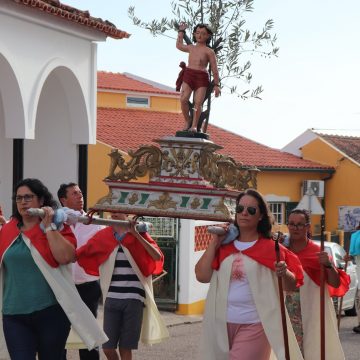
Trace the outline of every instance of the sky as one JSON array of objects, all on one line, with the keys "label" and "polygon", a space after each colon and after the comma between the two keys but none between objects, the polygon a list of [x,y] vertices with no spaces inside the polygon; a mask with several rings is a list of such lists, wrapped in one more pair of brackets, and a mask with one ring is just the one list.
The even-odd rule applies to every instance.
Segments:
[{"label": "sky", "polygon": [[[278,57],[268,59],[258,56],[244,55],[243,60],[252,62],[252,88],[262,84],[264,91],[261,95],[262,100],[252,99],[245,101],[224,92],[221,96],[213,101],[210,119],[211,123],[265,145],[280,149],[309,128],[330,130],[335,129],[360,130],[360,93],[358,85],[360,81],[360,55],[359,28],[360,0],[350,0],[343,2],[332,0],[254,0],[254,11],[245,16],[249,29],[259,31],[267,19],[273,19],[275,24],[272,32],[277,34],[277,45],[280,49]],[[92,16],[111,21],[119,28],[133,35],[128,39],[118,40],[109,39],[98,46],[98,70],[122,73],[126,72],[173,87],[179,71],[179,61],[186,61],[187,55],[175,49],[176,32],[168,34],[172,37],[160,36],[154,37],[147,31],[133,25],[127,13],[129,6],[135,6],[135,14],[145,22],[164,17],[173,18],[170,0],[63,0],[62,2],[83,10],[89,10]]]}]

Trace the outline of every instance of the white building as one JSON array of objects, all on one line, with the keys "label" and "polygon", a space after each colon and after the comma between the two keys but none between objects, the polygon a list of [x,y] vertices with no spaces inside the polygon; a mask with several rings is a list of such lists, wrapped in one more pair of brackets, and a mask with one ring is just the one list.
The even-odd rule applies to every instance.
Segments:
[{"label": "white building", "polygon": [[40,178],[54,194],[62,181],[76,179],[86,192],[87,156],[87,144],[96,143],[96,102],[97,42],[106,40],[108,36],[118,39],[129,37],[129,34],[118,29],[112,24],[92,17],[88,13],[62,4],[58,1],[2,0],[0,4],[0,31],[1,35],[0,50],[0,204],[5,215],[9,216],[12,210],[11,198],[13,186],[18,180],[28,177]]}]

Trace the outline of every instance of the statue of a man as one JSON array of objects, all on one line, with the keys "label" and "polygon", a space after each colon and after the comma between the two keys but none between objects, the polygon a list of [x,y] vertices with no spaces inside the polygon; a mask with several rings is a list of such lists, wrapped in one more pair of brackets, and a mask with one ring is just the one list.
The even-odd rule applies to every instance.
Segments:
[{"label": "statue of a man", "polygon": [[[214,80],[214,92],[216,97],[220,96],[219,77],[215,52],[208,46],[211,40],[212,32],[208,25],[204,24],[199,24],[195,26],[193,34],[193,40],[195,44],[183,44],[184,36],[187,25],[184,23],[180,23],[176,45],[177,49],[189,53],[188,60],[188,64],[180,74],[177,84],[177,91],[181,87],[181,93],[180,97],[182,113],[185,119],[185,130],[193,132],[197,132],[199,119],[202,111],[202,105],[204,101],[207,89],[210,86],[209,75],[207,68],[209,64],[211,69]],[[193,119],[190,118],[189,100],[192,93],[194,93],[193,100]]]}]

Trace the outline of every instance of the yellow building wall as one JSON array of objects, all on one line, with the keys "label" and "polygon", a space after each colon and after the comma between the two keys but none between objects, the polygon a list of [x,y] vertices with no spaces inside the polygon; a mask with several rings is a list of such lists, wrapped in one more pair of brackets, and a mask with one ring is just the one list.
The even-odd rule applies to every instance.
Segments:
[{"label": "yellow building wall", "polygon": [[[277,171],[261,171],[258,175],[257,180],[258,185],[257,190],[264,195],[269,195],[284,196],[288,197],[290,202],[300,202],[302,195],[302,187],[303,181],[309,179],[316,180],[321,179],[322,174],[318,172],[311,172]],[[320,216],[313,215],[311,219],[312,223],[312,230],[313,234],[318,234],[320,231]],[[275,224],[272,231],[277,231],[288,232],[286,224],[278,225],[280,224]],[[285,219],[285,214],[283,214],[283,218]]]},{"label": "yellow building wall", "polygon": [[124,94],[115,93],[107,92],[98,92],[97,95],[97,107],[114,108],[125,108],[126,106],[126,95]]},{"label": "yellow building wall", "polygon": [[178,98],[165,97],[159,96],[150,96],[150,108],[138,107],[140,108],[132,107],[126,107],[126,94],[121,93],[103,92],[98,92],[97,97],[97,107],[118,108],[138,109],[146,111],[176,112],[177,113],[181,111],[180,102]]},{"label": "yellow building wall", "polygon": [[[88,208],[92,207],[98,200],[108,194],[108,188],[105,184],[103,180],[108,176],[111,161],[108,155],[111,151],[112,147],[98,141],[95,145],[89,145],[88,150],[88,197],[87,195]],[[140,182],[149,183],[149,176],[147,175],[145,177],[138,179],[132,181],[136,182]],[[127,162],[130,158],[127,154],[119,149]]]},{"label": "yellow building wall", "polygon": [[322,140],[322,139],[318,138],[303,146],[301,150],[302,150],[302,154],[304,159],[311,160],[322,164],[331,166],[336,167],[339,160],[343,155],[338,151]]},{"label": "yellow building wall", "polygon": [[170,112],[174,112],[177,113],[181,111],[180,104],[180,102],[178,98],[173,98],[155,97],[151,97],[151,110],[156,111]]},{"label": "yellow building wall", "polygon": [[325,182],[325,204],[326,230],[334,233],[338,228],[338,210],[339,206],[360,206],[360,192],[359,188],[360,168],[357,164],[347,158],[340,152],[333,148],[321,139],[315,139],[315,140],[304,146],[302,150],[305,158],[325,164],[329,165],[334,167],[336,171],[331,178]]}]

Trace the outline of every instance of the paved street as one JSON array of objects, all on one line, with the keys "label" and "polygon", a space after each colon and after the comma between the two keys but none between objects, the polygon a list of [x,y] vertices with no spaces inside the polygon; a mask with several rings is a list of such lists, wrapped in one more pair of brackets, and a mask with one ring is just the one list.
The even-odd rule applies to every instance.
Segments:
[{"label": "paved street", "polygon": [[[174,324],[169,326],[170,338],[162,343],[151,346],[145,346],[141,345],[138,351],[134,352],[134,360],[147,360],[151,359],[162,360],[194,360],[198,359],[199,341],[201,334],[201,322],[196,318],[167,315],[165,320]],[[346,356],[346,360],[360,360],[360,334],[356,334],[352,332],[352,328],[357,324],[357,317],[343,317],[341,323],[340,336]],[[78,360],[78,354],[74,351],[69,352],[68,360]],[[183,324],[184,320],[188,322]]]}]

